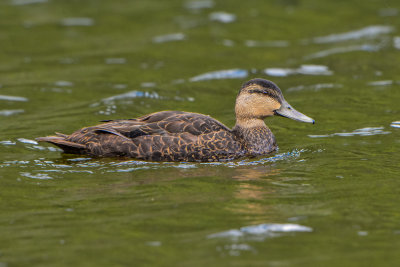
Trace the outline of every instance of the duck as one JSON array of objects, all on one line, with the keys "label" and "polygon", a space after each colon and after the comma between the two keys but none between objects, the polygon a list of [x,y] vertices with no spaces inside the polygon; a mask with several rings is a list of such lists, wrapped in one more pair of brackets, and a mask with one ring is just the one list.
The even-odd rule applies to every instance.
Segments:
[{"label": "duck", "polygon": [[284,99],[281,89],[271,81],[259,78],[255,78],[244,83],[237,94],[235,105],[236,125],[231,129],[215,119],[207,115],[181,111],[161,111],[130,119],[107,120],[103,121],[98,125],[82,128],[69,135],[57,133],[53,136],[39,137],[37,141],[50,143],[59,147],[66,153],[85,155],[96,157],[121,157],[149,161],[211,162],[232,160],[245,157],[255,157],[268,154],[278,149],[275,137],[264,121],[266,118],[276,115],[302,122],[315,124],[315,120],[297,111]]}]

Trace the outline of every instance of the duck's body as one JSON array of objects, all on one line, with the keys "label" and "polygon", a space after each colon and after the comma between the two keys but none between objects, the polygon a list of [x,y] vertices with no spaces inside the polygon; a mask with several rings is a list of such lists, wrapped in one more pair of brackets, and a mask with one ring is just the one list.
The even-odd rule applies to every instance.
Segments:
[{"label": "duck's body", "polygon": [[[176,111],[162,111],[143,116],[136,119],[122,120],[111,120],[99,125],[81,129],[70,135],[58,134],[54,136],[37,138],[41,141],[45,141],[56,145],[63,149],[66,153],[83,154],[102,157],[127,157],[146,160],[159,161],[221,161],[234,159],[247,156],[255,156],[267,154],[277,149],[274,136],[263,120],[266,116],[271,116],[285,104],[289,105],[284,100],[279,88],[271,82],[260,79],[255,79],[246,83],[240,91],[236,101],[236,124],[234,128],[230,129],[220,122],[208,116],[202,114]],[[298,112],[305,118],[292,118],[313,123],[313,120]],[[254,93],[261,94],[258,98]],[[263,107],[266,102],[268,108]]]}]

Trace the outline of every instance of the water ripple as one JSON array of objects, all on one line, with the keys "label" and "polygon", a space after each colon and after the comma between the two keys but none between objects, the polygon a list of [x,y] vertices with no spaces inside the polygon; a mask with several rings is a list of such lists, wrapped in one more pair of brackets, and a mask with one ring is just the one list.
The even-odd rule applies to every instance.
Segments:
[{"label": "water ripple", "polygon": [[397,36],[393,38],[393,45],[395,48],[400,50],[400,36]]},{"label": "water ripple", "polygon": [[389,26],[377,25],[373,25],[360,29],[343,33],[327,35],[328,36],[317,37],[313,38],[313,41],[318,44],[327,43],[341,42],[351,40],[359,39],[363,38],[367,38],[371,39],[383,34],[387,34],[393,32],[395,27]]},{"label": "water ripple", "polygon": [[294,87],[291,87],[286,90],[287,92],[291,92],[304,90],[308,90],[319,91],[323,89],[340,88],[341,88],[344,86],[340,84],[328,83],[320,83],[322,84],[318,84],[307,86],[302,85]]},{"label": "water ripple", "polygon": [[61,81],[56,81],[54,84],[54,85],[62,87],[70,87],[74,85],[74,83],[73,82],[60,80]]},{"label": "water ripple", "polygon": [[248,40],[246,40],[244,44],[248,47],[288,47],[290,43],[289,42],[289,41],[284,40],[266,41]]},{"label": "water ripple", "polygon": [[16,96],[0,95],[0,100],[13,101],[24,102],[28,101],[28,98]]},{"label": "water ripple", "polygon": [[17,140],[22,143],[29,144],[39,145],[38,144],[38,142],[34,140],[23,138],[18,138]]},{"label": "water ripple", "polygon": [[392,122],[390,126],[394,128],[400,128],[400,121],[396,121]]},{"label": "water ripple", "polygon": [[39,179],[43,180],[54,179],[48,175],[49,174],[43,173],[34,174],[27,172],[21,172],[20,175],[25,177],[35,179]]},{"label": "water ripple", "polygon": [[372,44],[364,44],[360,45],[356,45],[341,47],[337,47],[325,50],[320,51],[306,56],[303,58],[307,60],[309,59],[320,58],[325,57],[336,54],[351,52],[359,51],[363,51],[372,52],[378,51],[384,46],[381,44],[376,44],[378,45]]},{"label": "water ripple", "polygon": [[158,93],[154,92],[140,91],[134,90],[126,93],[121,94],[113,96],[111,96],[102,100],[103,102],[108,103],[117,100],[123,100],[131,98],[150,98],[159,99],[160,97],[160,95]]},{"label": "water ripple", "polygon": [[309,137],[314,138],[330,137],[335,136],[340,136],[344,137],[353,136],[368,136],[385,134],[389,134],[392,132],[388,131],[383,131],[384,127],[364,127],[366,128],[357,129],[352,132],[347,132],[337,133],[322,135],[308,135]]},{"label": "water ripple", "polygon": [[23,113],[24,113],[24,110],[22,109],[15,109],[13,110],[0,110],[0,116],[9,116],[18,114]]},{"label": "water ripple", "polygon": [[152,39],[153,42],[156,43],[160,43],[176,41],[180,41],[185,40],[186,37],[185,34],[181,33],[171,33],[173,34],[169,34],[157,36]]},{"label": "water ripple", "polygon": [[45,3],[49,1],[47,0],[12,0],[11,3],[11,5],[27,5],[41,3]]},{"label": "water ripple", "polygon": [[270,76],[283,77],[296,74],[311,75],[332,75],[333,73],[327,66],[321,65],[302,65],[298,68],[268,68],[264,70],[264,73]]},{"label": "water ripple", "polygon": [[268,237],[272,237],[279,236],[279,233],[302,232],[311,232],[314,230],[310,227],[304,226],[296,224],[276,224],[267,223],[263,224],[242,227],[239,229],[233,229],[226,231],[221,232],[208,235],[207,238],[229,238],[235,240],[244,237],[252,237],[256,236],[261,237],[261,241],[262,240]]},{"label": "water ripple", "polygon": [[204,73],[194,77],[190,78],[190,81],[193,82],[209,80],[218,79],[229,79],[244,78],[248,76],[248,71],[243,69],[232,69],[228,70],[222,70]]},{"label": "water ripple", "polygon": [[92,18],[80,17],[74,17],[70,18],[65,18],[61,20],[61,25],[64,26],[92,26],[94,25],[94,21]]},{"label": "water ripple", "polygon": [[231,23],[235,21],[236,19],[236,15],[225,12],[214,12],[209,15],[209,19],[212,21],[215,21],[223,23]]},{"label": "water ripple", "polygon": [[193,10],[199,10],[203,9],[210,8],[214,7],[215,4],[213,0],[196,0],[192,1],[189,1],[185,2],[184,6],[186,9]]}]

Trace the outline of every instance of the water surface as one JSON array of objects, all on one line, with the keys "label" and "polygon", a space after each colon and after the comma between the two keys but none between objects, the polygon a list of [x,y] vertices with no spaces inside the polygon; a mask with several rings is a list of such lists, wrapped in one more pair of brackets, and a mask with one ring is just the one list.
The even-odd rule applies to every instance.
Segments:
[{"label": "water surface", "polygon": [[[400,6],[395,0],[377,1],[318,1],[314,0],[240,1],[195,0],[191,1],[71,1],[14,0],[0,2],[1,45],[0,63],[0,266],[344,266],[397,266],[400,262],[400,250],[399,112]],[[99,159],[63,154],[57,148],[34,141],[36,137],[59,132],[67,133],[105,119],[130,118],[161,110],[182,110],[210,114],[230,127],[234,125],[234,100],[242,83],[256,77],[271,79],[279,85],[288,101],[297,109],[316,120],[316,125],[303,124],[283,118],[273,118],[266,120],[278,140],[279,151],[265,157],[222,163],[163,163],[116,159]]]}]

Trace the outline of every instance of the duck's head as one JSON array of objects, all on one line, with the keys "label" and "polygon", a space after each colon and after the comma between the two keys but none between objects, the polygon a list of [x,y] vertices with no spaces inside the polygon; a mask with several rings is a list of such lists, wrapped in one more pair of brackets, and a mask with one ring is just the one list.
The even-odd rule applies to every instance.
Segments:
[{"label": "duck's head", "polygon": [[259,79],[253,79],[243,84],[236,99],[235,111],[237,120],[242,122],[257,119],[264,119],[269,116],[278,115],[302,122],[315,123],[313,119],[295,110],[284,98],[281,91],[277,85],[270,81],[257,78]]}]

